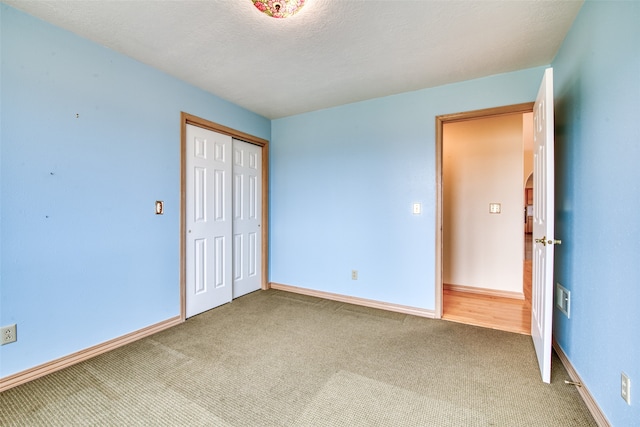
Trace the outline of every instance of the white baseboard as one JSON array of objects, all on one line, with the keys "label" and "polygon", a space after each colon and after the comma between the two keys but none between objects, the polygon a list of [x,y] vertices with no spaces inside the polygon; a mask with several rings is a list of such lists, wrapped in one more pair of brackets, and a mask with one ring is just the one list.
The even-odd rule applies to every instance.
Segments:
[{"label": "white baseboard", "polygon": [[268,286],[273,289],[296,293],[346,303],[384,310],[428,318],[435,318],[435,312],[431,310],[384,302],[355,297],[327,292],[287,285],[271,282]]},{"label": "white baseboard", "polygon": [[443,284],[443,289],[452,291],[470,293],[483,295],[497,297],[507,298],[521,300],[525,299],[523,292],[502,291],[493,289],[483,288],[461,285],[447,284]]},{"label": "white baseboard", "polygon": [[11,388],[65,368],[91,358],[98,355],[151,335],[184,322],[180,315],[139,330],[69,355],[23,371],[0,379],[0,392],[7,390]]},{"label": "white baseboard", "polygon": [[610,427],[611,425],[602,411],[574,368],[564,352],[557,342],[554,339],[553,346],[558,356],[572,381],[581,384],[576,388],[599,427]]}]

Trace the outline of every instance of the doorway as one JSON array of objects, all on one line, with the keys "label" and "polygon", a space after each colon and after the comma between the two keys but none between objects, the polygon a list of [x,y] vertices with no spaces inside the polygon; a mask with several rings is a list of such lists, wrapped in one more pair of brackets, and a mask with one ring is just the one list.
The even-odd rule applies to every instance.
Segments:
[{"label": "doorway", "polygon": [[[473,129],[471,122],[483,119],[487,122],[499,123],[507,116],[521,120],[523,115],[532,113],[533,103],[515,105],[436,117],[437,183],[437,220],[436,317],[466,323],[530,334],[530,301],[531,267],[524,262],[523,190],[526,179],[523,175],[529,168],[526,163],[519,170],[520,176],[511,187],[509,200],[501,200],[503,196],[495,187],[502,185],[500,178],[495,176],[506,165],[498,160],[505,153],[491,153],[492,139],[487,143],[489,148],[470,145],[460,145],[470,159],[458,161],[458,174],[446,174],[444,157],[453,155],[444,144],[445,130],[454,129],[450,125],[461,124],[460,129]],[[447,193],[446,180],[460,179],[465,173],[477,176],[455,197]],[[519,234],[510,245],[515,247],[508,249],[498,235],[508,229]],[[451,235],[451,223],[462,224],[452,244],[446,240]],[[520,121],[520,137],[527,131],[533,133]],[[477,190],[479,185],[494,188],[481,194]],[[522,162],[526,149],[520,148],[519,156]],[[505,269],[507,258],[510,266]],[[474,229],[482,229],[478,234]],[[506,229],[505,222],[510,222]]]},{"label": "doorway", "polygon": [[180,294],[182,319],[222,304],[245,293],[259,289],[267,289],[268,218],[267,214],[268,192],[261,189],[268,186],[268,141],[182,112],[181,117],[181,202],[180,241]]}]

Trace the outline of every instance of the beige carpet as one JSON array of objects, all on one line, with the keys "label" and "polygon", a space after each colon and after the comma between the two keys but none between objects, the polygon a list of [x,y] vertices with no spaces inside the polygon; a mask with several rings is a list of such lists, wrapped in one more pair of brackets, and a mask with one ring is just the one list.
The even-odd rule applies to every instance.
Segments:
[{"label": "beige carpet", "polygon": [[530,337],[444,321],[425,319],[272,290],[257,292],[193,318],[179,326],[0,394],[0,426],[421,426],[589,426],[596,425],[574,387],[563,383],[569,377],[554,355],[552,385],[541,383]]},{"label": "beige carpet", "polygon": [[377,425],[423,426],[427,425],[450,426],[491,425],[481,413],[459,404],[427,397],[423,395],[352,373],[341,371],[333,375],[296,422],[299,426],[334,426]]}]

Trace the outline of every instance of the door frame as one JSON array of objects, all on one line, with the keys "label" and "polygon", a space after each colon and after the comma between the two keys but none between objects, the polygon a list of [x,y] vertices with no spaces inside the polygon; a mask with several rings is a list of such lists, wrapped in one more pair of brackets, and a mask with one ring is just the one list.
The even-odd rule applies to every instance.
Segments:
[{"label": "door frame", "polygon": [[269,290],[268,281],[268,177],[268,169],[269,159],[268,155],[269,141],[210,121],[181,111],[180,121],[181,131],[180,156],[180,246],[179,252],[180,264],[180,316],[182,320],[186,320],[186,190],[186,133],[187,125],[191,125],[217,132],[261,147],[262,151],[262,197],[261,204],[262,208],[261,229],[262,238],[261,253],[261,290]]},{"label": "door frame", "polygon": [[436,161],[436,233],[435,286],[435,300],[434,317],[438,319],[442,319],[443,309],[443,198],[442,194],[443,188],[442,176],[443,170],[443,126],[447,123],[452,123],[519,113],[527,113],[533,111],[534,101],[525,103],[470,111],[436,116],[435,121],[436,141],[435,139]]}]

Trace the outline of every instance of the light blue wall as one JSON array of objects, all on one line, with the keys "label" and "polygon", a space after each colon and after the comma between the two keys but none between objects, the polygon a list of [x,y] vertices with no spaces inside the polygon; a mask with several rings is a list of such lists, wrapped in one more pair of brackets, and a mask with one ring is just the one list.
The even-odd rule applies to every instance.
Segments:
[{"label": "light blue wall", "polygon": [[[270,121],[124,57],[1,4],[0,187],[0,324],[18,323],[18,343],[0,347],[0,376],[5,376],[178,315],[179,111],[185,111],[269,140]],[[435,134],[434,116],[533,100],[544,68],[535,68],[276,120],[272,124],[270,281],[428,309],[434,309]],[[634,385],[640,380],[640,265],[636,259],[640,249],[640,192],[637,166],[640,162],[640,32],[640,2],[586,2],[555,61],[557,145],[557,234],[564,242],[556,251],[556,280],[572,291],[572,319],[556,315],[554,335],[613,425],[633,425],[640,417],[637,400],[629,407],[619,396],[620,370],[629,374]],[[165,216],[153,216],[153,201],[165,200]],[[424,214],[415,217],[410,212],[412,202],[423,202]],[[359,281],[350,280],[350,269],[359,269]]]},{"label": "light blue wall", "polygon": [[[181,110],[265,139],[270,139],[270,121],[135,61],[31,17],[5,5],[0,5],[2,62],[1,77],[1,240],[0,325],[18,323],[18,342],[0,347],[0,376],[6,376],[179,315],[179,204],[180,114]],[[165,200],[165,215],[154,214],[154,200]]]},{"label": "light blue wall", "polygon": [[[556,310],[554,335],[613,426],[640,425],[640,248],[640,2],[596,2],[586,1],[553,64],[555,71],[556,123],[556,234],[564,243],[556,249],[556,281],[571,291],[571,316],[570,320]],[[626,372],[632,379],[632,406],[628,406],[620,396],[620,371]]]},{"label": "light blue wall", "polygon": [[[432,310],[435,306],[435,117],[439,115],[533,101],[545,69],[541,67],[362,102],[276,120],[272,122],[271,169],[270,277],[272,282]],[[423,203],[423,214],[416,216],[411,212],[413,202]],[[351,269],[359,270],[358,281],[351,280]]]}]

